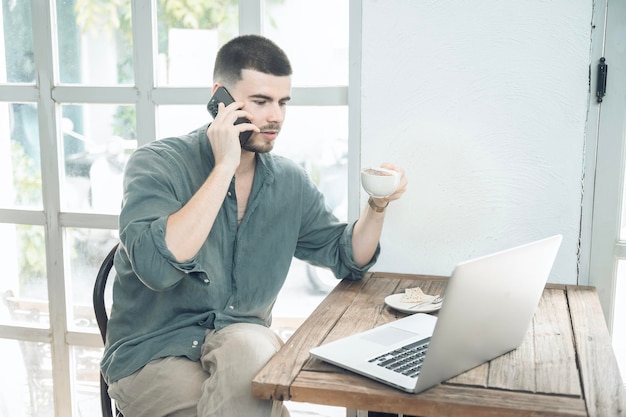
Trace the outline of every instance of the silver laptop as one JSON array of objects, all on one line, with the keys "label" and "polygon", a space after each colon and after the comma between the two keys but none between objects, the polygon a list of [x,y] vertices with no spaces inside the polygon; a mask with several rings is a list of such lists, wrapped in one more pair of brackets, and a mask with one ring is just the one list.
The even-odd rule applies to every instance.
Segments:
[{"label": "silver laptop", "polygon": [[561,234],[461,263],[456,266],[448,282],[442,307],[437,317],[428,314],[418,313],[386,324],[367,331],[349,336],[312,349],[310,353],[315,357],[406,391],[416,393],[424,390],[518,347],[525,337],[551,270],[562,240]]}]

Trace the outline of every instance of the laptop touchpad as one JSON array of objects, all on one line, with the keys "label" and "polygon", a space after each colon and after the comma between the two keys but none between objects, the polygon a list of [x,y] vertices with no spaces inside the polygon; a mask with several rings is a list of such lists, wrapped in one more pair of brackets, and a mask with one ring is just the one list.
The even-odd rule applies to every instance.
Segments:
[{"label": "laptop touchpad", "polygon": [[365,334],[362,337],[367,340],[378,344],[385,345],[392,345],[396,343],[411,337],[415,336],[415,333],[405,330],[390,326],[388,327],[384,327]]}]

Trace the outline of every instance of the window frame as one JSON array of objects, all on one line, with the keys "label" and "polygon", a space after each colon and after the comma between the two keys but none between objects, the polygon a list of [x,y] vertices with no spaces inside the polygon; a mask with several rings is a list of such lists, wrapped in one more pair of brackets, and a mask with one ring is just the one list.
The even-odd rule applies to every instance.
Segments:
[{"label": "window frame", "polygon": [[[50,343],[52,348],[53,388],[55,415],[71,415],[75,412],[72,389],[72,347],[97,348],[103,347],[100,335],[94,331],[82,331],[68,326],[68,313],[70,300],[68,278],[69,262],[64,233],[66,228],[117,229],[119,216],[113,215],[64,211],[61,201],[63,167],[59,163],[59,157],[62,153],[61,128],[61,104],[128,104],[136,106],[138,147],[157,138],[157,106],[183,104],[204,106],[211,93],[211,87],[180,87],[158,86],[156,82],[156,1],[131,0],[135,85],[99,86],[61,84],[56,72],[58,56],[56,21],[56,1],[30,0],[33,31],[33,44],[37,77],[35,84],[0,84],[0,97],[3,102],[25,102],[37,104],[40,148],[41,162],[43,210],[32,210],[0,208],[0,223],[44,226],[45,232],[47,277],[50,324],[49,329],[0,324],[0,338],[24,341]],[[359,101],[358,95],[350,94],[348,85],[332,87],[293,88],[290,106],[347,106]],[[239,0],[239,34],[263,33],[262,25],[264,9],[264,0]],[[360,42],[360,32],[355,30],[360,24],[360,9],[360,1],[350,0],[350,20],[358,19],[357,25],[351,24],[350,40]],[[360,50],[350,46],[350,77],[359,75]],[[352,132],[358,132],[359,118],[350,116],[348,121],[350,130],[349,147],[359,140]],[[351,152],[349,168],[353,182],[358,180],[358,152],[355,159]],[[350,205],[358,204],[358,190],[350,198]],[[348,212],[359,213],[353,207]]]}]

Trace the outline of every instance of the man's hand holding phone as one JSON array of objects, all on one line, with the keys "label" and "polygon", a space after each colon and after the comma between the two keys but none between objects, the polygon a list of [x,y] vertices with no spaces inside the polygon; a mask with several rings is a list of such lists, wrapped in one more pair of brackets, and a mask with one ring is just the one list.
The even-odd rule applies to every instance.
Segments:
[{"label": "man's hand holding phone", "polygon": [[[249,139],[253,132],[258,132],[259,130],[256,126],[251,123],[249,119],[250,114],[241,109],[242,103],[236,103],[228,91],[223,86],[219,86],[210,100],[207,105],[207,109],[216,122],[220,123],[222,121],[218,119],[218,115],[224,115],[223,119],[225,123],[231,122],[230,123],[238,127],[240,146],[243,148],[245,144]],[[220,102],[228,109],[227,113],[233,113],[236,117],[233,119],[230,114],[224,114],[224,111],[219,106]]]}]

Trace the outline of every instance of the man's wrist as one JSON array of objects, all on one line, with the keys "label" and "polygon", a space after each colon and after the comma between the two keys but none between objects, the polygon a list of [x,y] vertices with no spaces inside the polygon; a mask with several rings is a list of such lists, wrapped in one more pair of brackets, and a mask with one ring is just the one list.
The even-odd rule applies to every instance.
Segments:
[{"label": "man's wrist", "polygon": [[376,203],[372,197],[369,197],[368,202],[369,205],[371,209],[375,211],[376,213],[380,213],[384,212],[389,203],[387,200],[384,206],[381,206],[377,204]]}]

